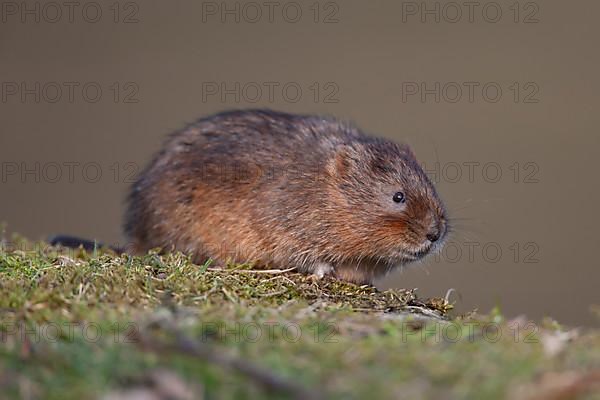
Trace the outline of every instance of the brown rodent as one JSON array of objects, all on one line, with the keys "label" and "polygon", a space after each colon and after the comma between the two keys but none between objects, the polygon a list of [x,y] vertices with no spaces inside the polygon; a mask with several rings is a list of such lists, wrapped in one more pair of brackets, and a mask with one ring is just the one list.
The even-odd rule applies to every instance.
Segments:
[{"label": "brown rodent", "polygon": [[265,110],[246,110],[225,112],[202,119],[171,135],[162,149],[140,175],[129,195],[125,226],[130,252],[141,253],[153,248],[189,253],[195,262],[202,263],[211,258],[218,266],[230,261],[284,269],[294,267],[303,272],[317,275],[332,274],[341,279],[358,283],[369,283],[397,266],[419,259],[441,245],[447,231],[447,220],[444,207],[433,186],[408,146],[364,134],[357,128],[329,117],[290,114]]}]

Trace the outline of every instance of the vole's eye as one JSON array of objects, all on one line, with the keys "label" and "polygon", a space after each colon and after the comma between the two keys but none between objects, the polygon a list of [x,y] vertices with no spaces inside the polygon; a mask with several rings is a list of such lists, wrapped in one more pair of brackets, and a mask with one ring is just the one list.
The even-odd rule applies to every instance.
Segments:
[{"label": "vole's eye", "polygon": [[405,200],[405,196],[403,192],[396,192],[393,197],[393,201],[397,203],[404,203],[406,199]]}]

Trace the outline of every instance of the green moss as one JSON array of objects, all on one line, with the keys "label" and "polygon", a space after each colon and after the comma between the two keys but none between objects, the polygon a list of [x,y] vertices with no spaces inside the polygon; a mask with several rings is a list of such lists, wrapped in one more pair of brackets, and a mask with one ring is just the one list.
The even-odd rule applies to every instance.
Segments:
[{"label": "green moss", "polygon": [[[305,388],[315,389],[308,394],[334,398],[504,398],[547,389],[542,378],[551,373],[578,374],[584,377],[574,383],[583,395],[591,387],[584,378],[600,366],[600,334],[593,331],[570,336],[557,324],[530,325],[504,321],[499,313],[458,317],[450,315],[452,306],[442,299],[419,300],[413,290],[378,291],[368,286],[359,286],[328,279],[318,280],[292,272],[272,273],[247,271],[245,266],[232,266],[227,271],[193,264],[181,254],[161,256],[153,253],[138,258],[99,250],[90,254],[21,242],[16,247],[0,249],[0,389],[7,397],[54,398],[85,398],[134,389],[162,393],[182,385],[191,397],[246,398],[261,397],[284,398],[305,395]],[[243,368],[264,370],[269,377],[285,383],[277,388]],[[559,352],[549,351],[549,340],[560,346]],[[199,348],[185,347],[186,339]]]}]

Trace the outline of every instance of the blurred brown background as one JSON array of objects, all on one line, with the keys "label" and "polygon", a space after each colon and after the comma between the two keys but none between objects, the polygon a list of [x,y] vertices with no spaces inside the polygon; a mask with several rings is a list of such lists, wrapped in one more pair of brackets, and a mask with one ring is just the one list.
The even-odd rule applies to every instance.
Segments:
[{"label": "blurred brown background", "polygon": [[590,306],[600,303],[597,237],[599,189],[597,175],[599,65],[599,1],[511,1],[470,3],[378,1],[234,2],[151,1],[111,2],[82,2],[72,8],[60,2],[2,2],[0,13],[0,220],[8,223],[8,229],[37,240],[53,233],[71,233],[112,243],[122,241],[121,220],[128,182],[159,147],[164,135],[199,117],[229,108],[266,107],[294,112],[331,114],[354,121],[367,131],[410,143],[429,171],[437,177],[439,190],[456,220],[456,231],[442,255],[391,276],[380,287],[417,287],[423,296],[443,296],[450,287],[460,292],[459,308],[487,311],[497,305],[509,316],[523,314],[536,319],[549,315],[567,324],[599,325]]}]

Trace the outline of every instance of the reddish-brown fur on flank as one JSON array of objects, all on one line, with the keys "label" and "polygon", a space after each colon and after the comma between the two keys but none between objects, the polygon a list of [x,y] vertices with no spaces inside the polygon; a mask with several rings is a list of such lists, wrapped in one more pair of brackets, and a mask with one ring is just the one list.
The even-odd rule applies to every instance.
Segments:
[{"label": "reddish-brown fur on flank", "polygon": [[[265,110],[230,111],[202,119],[171,136],[131,189],[125,227],[132,252],[143,252],[157,247],[166,251],[177,250],[191,255],[199,264],[211,258],[219,265],[229,261],[254,263],[258,266],[287,268],[294,266],[307,273],[330,272],[343,279],[355,282],[370,282],[397,266],[420,258],[441,244],[447,228],[444,207],[430,182],[407,146],[366,135],[354,127],[331,118],[288,114]],[[406,194],[406,203],[396,203],[391,199],[397,191]]]}]

